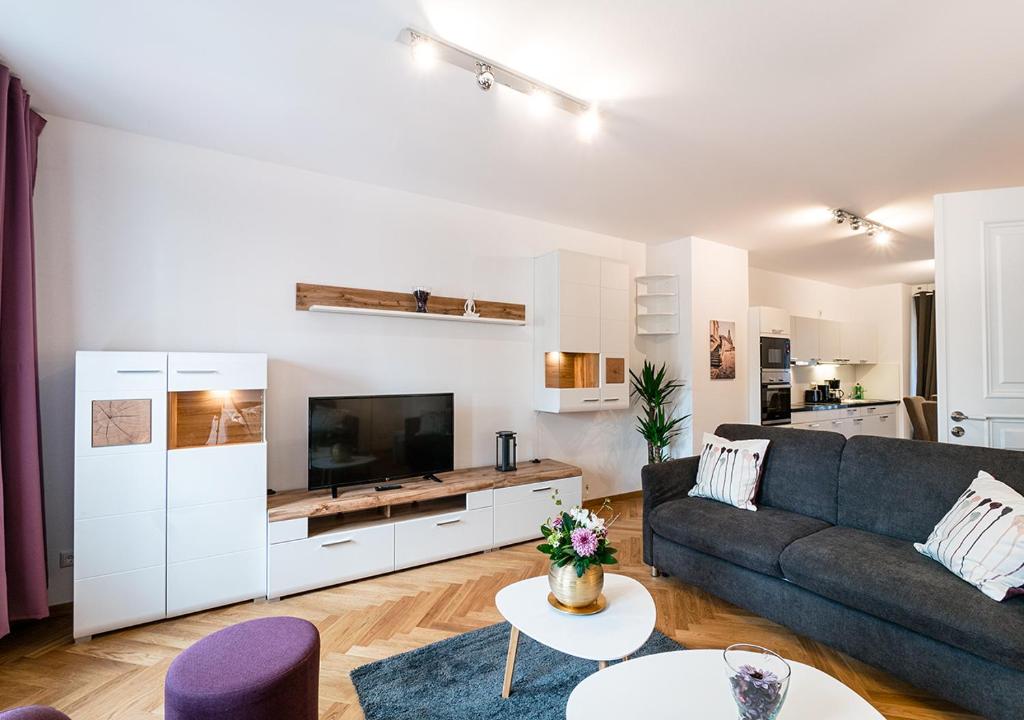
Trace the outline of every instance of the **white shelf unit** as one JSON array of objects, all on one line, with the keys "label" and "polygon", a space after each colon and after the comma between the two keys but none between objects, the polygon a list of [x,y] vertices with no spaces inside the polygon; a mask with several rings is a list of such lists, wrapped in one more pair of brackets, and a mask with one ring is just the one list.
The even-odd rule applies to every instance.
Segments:
[{"label": "white shelf unit", "polygon": [[[267,355],[145,352],[78,352],[76,358],[74,637],[79,638],[148,621],[263,596],[266,589],[266,449],[264,420]],[[258,417],[251,440],[237,441],[241,405],[249,418]],[[257,392],[259,400],[250,406],[243,404],[236,391]],[[193,421],[186,434],[183,423]]]},{"label": "white shelf unit", "polygon": [[424,313],[366,308],[344,307],[321,305],[313,305],[308,308],[310,312],[363,315],[370,315],[392,317],[399,317],[423,320],[433,320],[490,324],[522,326],[526,325],[525,320],[517,320],[501,318],[472,317],[461,315],[451,315],[428,312]]},{"label": "white shelf unit", "polygon": [[556,413],[623,409],[629,407],[629,266],[624,263],[581,253],[559,250],[534,259],[534,408],[539,411]]},{"label": "white shelf unit", "polygon": [[636,306],[635,311],[636,335],[673,335],[679,333],[679,319],[678,276],[667,274],[636,276],[635,283]]}]

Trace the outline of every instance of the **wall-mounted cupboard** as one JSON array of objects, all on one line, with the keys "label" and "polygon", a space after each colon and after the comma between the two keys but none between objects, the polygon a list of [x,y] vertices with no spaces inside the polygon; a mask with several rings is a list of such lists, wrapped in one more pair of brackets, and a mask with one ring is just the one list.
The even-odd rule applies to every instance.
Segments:
[{"label": "wall-mounted cupboard", "polygon": [[568,251],[556,251],[535,259],[534,360],[535,409],[547,412],[572,412],[627,408],[629,403],[628,371],[629,359],[629,268],[625,263]]},{"label": "wall-mounted cupboard", "polygon": [[861,322],[846,322],[798,316],[791,316],[791,349],[792,361],[800,363],[872,364],[878,362],[878,337],[877,328],[873,325]]}]

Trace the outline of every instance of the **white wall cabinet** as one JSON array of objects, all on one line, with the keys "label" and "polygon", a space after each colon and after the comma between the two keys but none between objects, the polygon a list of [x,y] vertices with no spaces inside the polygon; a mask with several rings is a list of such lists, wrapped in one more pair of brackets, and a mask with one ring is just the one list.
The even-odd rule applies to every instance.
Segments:
[{"label": "white wall cabinet", "polygon": [[762,335],[781,336],[788,337],[791,335],[791,316],[787,311],[779,308],[764,306],[760,306],[758,310],[759,334]]},{"label": "white wall cabinet", "polygon": [[792,316],[792,357],[794,361],[851,364],[873,364],[878,362],[878,331],[874,325],[860,322],[844,322],[808,317]]},{"label": "white wall cabinet", "polygon": [[263,595],[266,589],[266,447],[263,423],[263,396],[266,386],[266,355],[258,354],[79,352],[76,356],[74,637],[78,638],[126,626]]},{"label": "white wall cabinet", "polygon": [[548,412],[569,412],[627,408],[629,404],[628,378],[629,358],[629,267],[623,263],[575,252],[557,251],[535,259],[534,346],[535,409]]}]

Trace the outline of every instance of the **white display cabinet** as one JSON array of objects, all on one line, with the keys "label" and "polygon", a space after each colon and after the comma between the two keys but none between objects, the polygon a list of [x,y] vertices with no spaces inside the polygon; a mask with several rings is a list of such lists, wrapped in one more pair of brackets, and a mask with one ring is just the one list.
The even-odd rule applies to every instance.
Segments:
[{"label": "white display cabinet", "polygon": [[223,354],[136,352],[80,352],[76,355],[74,636],[79,639],[104,631],[264,595],[266,586],[266,447],[264,421],[267,358],[262,354]]},{"label": "white display cabinet", "polygon": [[575,252],[557,251],[535,259],[534,350],[535,409],[547,412],[572,412],[627,408],[629,404],[629,267],[623,263]]}]

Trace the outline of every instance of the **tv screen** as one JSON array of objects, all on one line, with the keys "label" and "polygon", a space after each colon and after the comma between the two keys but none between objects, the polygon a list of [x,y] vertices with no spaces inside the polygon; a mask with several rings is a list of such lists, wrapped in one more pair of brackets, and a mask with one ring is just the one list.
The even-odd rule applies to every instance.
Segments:
[{"label": "tv screen", "polygon": [[331,488],[427,475],[454,469],[454,395],[442,394],[363,396],[359,397],[318,397],[309,399],[308,464],[308,484],[310,489]]}]

